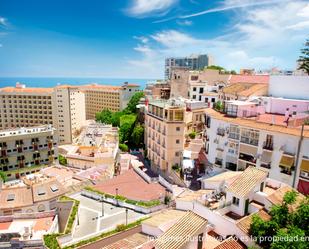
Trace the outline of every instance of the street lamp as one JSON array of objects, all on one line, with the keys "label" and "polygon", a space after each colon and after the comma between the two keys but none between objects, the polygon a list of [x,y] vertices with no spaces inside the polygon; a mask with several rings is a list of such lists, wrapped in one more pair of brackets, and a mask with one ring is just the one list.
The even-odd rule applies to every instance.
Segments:
[{"label": "street lamp", "polygon": [[116,199],[117,203],[116,201],[117,205],[118,206],[119,206],[118,199],[117,200],[118,192],[118,188],[114,189],[116,190]]},{"label": "street lamp", "polygon": [[128,211],[127,207],[125,211],[126,213],[126,227],[128,224]]}]

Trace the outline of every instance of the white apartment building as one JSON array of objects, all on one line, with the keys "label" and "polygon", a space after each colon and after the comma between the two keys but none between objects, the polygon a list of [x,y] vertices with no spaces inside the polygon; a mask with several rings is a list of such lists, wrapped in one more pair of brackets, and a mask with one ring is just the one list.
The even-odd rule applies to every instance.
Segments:
[{"label": "white apartment building", "polygon": [[0,130],[0,171],[3,171],[6,175],[8,180],[14,179],[18,179],[23,176],[37,172],[43,167],[53,163],[58,157],[57,136],[55,136],[55,129],[50,125],[43,126],[40,126],[7,130]]},{"label": "white apartment building", "polygon": [[303,134],[301,138],[301,128],[287,127],[275,122],[258,122],[253,118],[228,117],[209,108],[206,112],[206,134],[207,138],[206,145],[206,150],[208,161],[214,166],[214,170],[226,169],[236,171],[240,171],[244,170],[249,166],[266,169],[269,173],[269,177],[297,188],[300,192],[308,194],[309,188],[309,131],[306,125]]},{"label": "white apartment building", "polygon": [[80,91],[77,87],[65,86],[58,86],[54,88],[28,88],[24,85],[17,83],[15,87],[6,87],[0,89],[0,130],[19,127],[28,127],[51,124],[56,130],[56,132],[59,136],[59,143],[72,143],[72,133],[83,125],[86,119],[85,114],[85,100],[84,93]]}]

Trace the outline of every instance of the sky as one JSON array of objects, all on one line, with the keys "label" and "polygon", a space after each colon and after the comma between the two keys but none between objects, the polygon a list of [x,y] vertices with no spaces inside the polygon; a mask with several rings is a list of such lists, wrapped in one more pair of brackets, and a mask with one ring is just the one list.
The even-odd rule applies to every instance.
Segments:
[{"label": "sky", "polygon": [[303,44],[309,36],[309,0],[222,0],[218,1],[208,0],[117,0],[111,1],[95,0],[0,0],[0,77],[104,77],[127,78],[164,78],[164,58],[172,56],[183,56],[200,53],[206,53],[213,56],[216,64],[229,69],[251,68],[262,69],[277,67],[284,69],[294,69]]}]

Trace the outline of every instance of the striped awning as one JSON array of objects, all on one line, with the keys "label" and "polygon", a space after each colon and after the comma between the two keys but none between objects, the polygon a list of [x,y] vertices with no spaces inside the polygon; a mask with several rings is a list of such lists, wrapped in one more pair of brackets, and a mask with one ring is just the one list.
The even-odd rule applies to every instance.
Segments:
[{"label": "striped awning", "polygon": [[287,168],[290,168],[295,165],[294,164],[295,157],[293,156],[283,154],[281,158],[280,165],[281,166],[283,166]]},{"label": "striped awning", "polygon": [[242,153],[249,155],[253,155],[251,156],[256,157],[257,152],[257,148],[256,146],[252,146],[244,144],[241,143],[240,146],[239,150],[241,154]]},{"label": "striped awning", "polygon": [[304,171],[309,172],[309,159],[302,159],[301,166],[301,170]]},{"label": "striped awning", "polygon": [[265,163],[270,163],[271,161],[272,156],[272,152],[270,151],[263,150],[263,152],[261,156],[261,161]]}]

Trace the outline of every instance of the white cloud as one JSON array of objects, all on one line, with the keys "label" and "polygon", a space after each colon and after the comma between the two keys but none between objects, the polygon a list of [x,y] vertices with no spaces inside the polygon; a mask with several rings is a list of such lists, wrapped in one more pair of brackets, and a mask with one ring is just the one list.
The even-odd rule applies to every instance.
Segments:
[{"label": "white cloud", "polygon": [[3,47],[2,43],[1,45],[0,43],[0,47]]},{"label": "white cloud", "polygon": [[296,65],[296,60],[299,54],[299,50],[304,42],[309,31],[309,18],[303,10],[309,6],[306,2],[300,0],[278,3],[274,5],[258,6],[247,8],[243,8],[237,12],[237,19],[232,19],[233,23],[228,26],[224,36],[209,39],[203,38],[203,33],[200,33],[199,37],[183,32],[176,30],[163,30],[147,36],[147,47],[137,46],[134,50],[140,53],[140,60],[136,60],[146,69],[158,75],[163,75],[164,58],[171,56],[182,56],[189,55],[193,53],[209,53],[214,56],[216,64],[222,65],[228,69],[237,69],[247,67],[253,67],[257,69],[263,69],[277,66],[283,68],[292,68]]},{"label": "white cloud", "polygon": [[138,40],[143,43],[146,44],[149,40],[147,37],[143,36],[134,36],[133,38]]},{"label": "white cloud", "polygon": [[194,23],[190,20],[182,20],[184,21],[180,20],[177,20],[177,24],[181,26],[190,26]]},{"label": "white cloud", "polygon": [[156,16],[162,16],[168,13],[169,9],[179,0],[132,0],[130,7],[126,10],[127,14],[131,16],[137,17]]},{"label": "white cloud", "polygon": [[7,20],[6,18],[2,17],[0,17],[0,26],[5,27],[8,25]]}]

